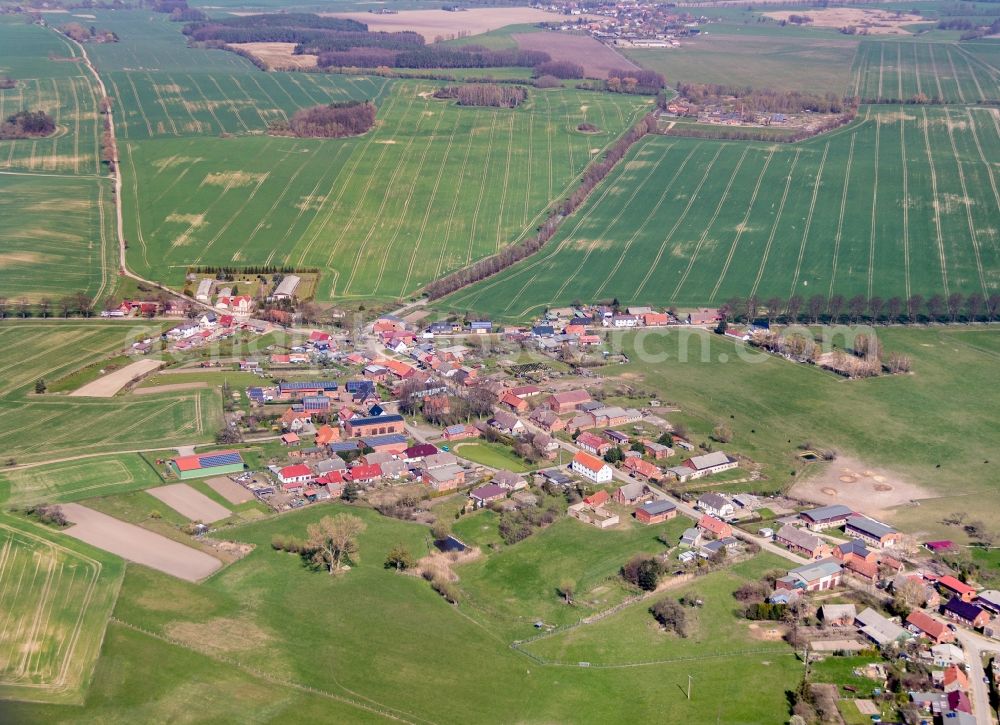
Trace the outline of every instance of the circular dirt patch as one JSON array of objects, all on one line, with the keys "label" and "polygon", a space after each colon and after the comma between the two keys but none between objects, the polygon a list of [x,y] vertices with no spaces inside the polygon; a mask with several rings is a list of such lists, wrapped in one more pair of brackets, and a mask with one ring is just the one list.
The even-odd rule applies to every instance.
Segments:
[{"label": "circular dirt patch", "polygon": [[857,481],[857,477],[850,475],[839,476],[839,481],[846,483],[853,483]]},{"label": "circular dirt patch", "polygon": [[881,492],[885,492],[892,491],[893,487],[890,485],[882,483],[878,483],[873,486],[875,491]]},{"label": "circular dirt patch", "polygon": [[823,494],[830,496],[836,496],[840,493],[835,489],[829,487],[825,487],[820,490]]},{"label": "circular dirt patch", "polygon": [[886,480],[884,476],[880,475],[874,475],[873,478],[876,482],[882,483]]}]

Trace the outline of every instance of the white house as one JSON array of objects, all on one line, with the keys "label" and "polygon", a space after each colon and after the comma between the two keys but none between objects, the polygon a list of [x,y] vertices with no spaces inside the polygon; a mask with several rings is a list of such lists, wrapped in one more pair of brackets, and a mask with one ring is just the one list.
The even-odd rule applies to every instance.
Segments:
[{"label": "white house", "polygon": [[576,453],[571,464],[571,469],[575,472],[597,483],[605,483],[612,480],[613,474],[611,467],[602,460],[595,457],[587,453],[581,451]]},{"label": "white house", "polygon": [[711,492],[702,495],[697,502],[697,507],[703,512],[721,519],[725,519],[731,517],[735,514],[735,507],[733,503],[723,495]]}]

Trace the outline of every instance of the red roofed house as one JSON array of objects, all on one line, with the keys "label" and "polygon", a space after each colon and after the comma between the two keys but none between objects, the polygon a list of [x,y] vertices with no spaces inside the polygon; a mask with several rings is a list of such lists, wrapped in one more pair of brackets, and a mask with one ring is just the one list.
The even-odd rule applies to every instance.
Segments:
[{"label": "red roofed house", "polygon": [[612,480],[613,474],[611,467],[607,465],[604,461],[584,452],[581,451],[576,453],[571,463],[571,469],[589,479],[598,483],[604,483]]},{"label": "red roofed house", "polygon": [[584,498],[583,502],[590,506],[595,508],[603,505],[609,501],[611,497],[606,490],[601,490]]},{"label": "red roofed house", "polygon": [[528,410],[529,406],[528,402],[524,399],[515,395],[511,391],[507,391],[501,398],[499,402],[514,412],[522,412]]},{"label": "red roofed house", "polygon": [[582,432],[574,442],[577,446],[586,452],[596,456],[602,456],[614,446],[611,443],[603,438],[591,432]]},{"label": "red roofed house", "polygon": [[546,400],[549,408],[558,414],[568,413],[578,409],[582,405],[592,401],[590,394],[584,390],[575,390],[550,395]]},{"label": "red roofed house", "polygon": [[362,464],[351,468],[348,472],[348,476],[353,483],[371,483],[379,480],[382,476],[382,471],[379,464],[372,464],[368,465]]},{"label": "red roofed house", "polygon": [[279,469],[278,476],[282,484],[295,483],[308,483],[313,481],[315,477],[310,468],[304,464],[295,464]]},{"label": "red roofed house", "polygon": [[669,316],[665,313],[646,313],[642,315],[644,325],[649,326],[658,326],[667,325],[669,321]]},{"label": "red roofed house", "polygon": [[298,412],[289,407],[281,417],[281,423],[283,428],[295,432],[302,429],[306,423],[311,422],[311,413],[304,411]]},{"label": "red roofed house", "polygon": [[340,441],[340,433],[339,428],[325,424],[319,429],[315,438],[315,444],[319,446],[323,446],[336,441]]},{"label": "red roofed house", "polygon": [[942,594],[947,594],[955,595],[963,601],[968,603],[972,602],[976,594],[976,589],[968,585],[949,575],[941,577],[938,581],[938,586],[943,590]]},{"label": "red roofed house", "polygon": [[717,538],[723,538],[732,536],[732,527],[728,524],[712,516],[704,515],[699,520],[697,524],[698,528],[705,532],[713,534]]},{"label": "red roofed house", "polygon": [[290,433],[283,434],[280,438],[283,445],[288,446],[295,445],[300,442],[300,438],[297,433],[289,432]]},{"label": "red roofed house", "polygon": [[309,338],[309,342],[329,342],[332,338],[330,334],[325,332],[313,330],[310,334]]},{"label": "red roofed house", "polygon": [[659,480],[663,475],[661,470],[653,464],[638,457],[630,457],[624,461],[623,468],[631,474],[642,479],[654,481]]},{"label": "red roofed house", "polygon": [[954,633],[948,628],[946,624],[939,621],[922,610],[915,610],[910,613],[906,619],[906,623],[912,631],[927,637],[935,644],[940,644],[954,641],[955,637]]},{"label": "red roofed house", "polygon": [[970,682],[967,675],[956,663],[945,669],[942,680],[942,685],[945,692],[948,693],[955,691],[968,691],[970,688]]}]

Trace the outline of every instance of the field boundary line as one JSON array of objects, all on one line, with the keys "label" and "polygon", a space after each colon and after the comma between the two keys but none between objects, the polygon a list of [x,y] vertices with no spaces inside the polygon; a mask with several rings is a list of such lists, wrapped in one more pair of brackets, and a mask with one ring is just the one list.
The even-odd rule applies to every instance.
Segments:
[{"label": "field boundary line", "polygon": [[812,226],[812,220],[813,214],[816,210],[816,200],[819,195],[819,189],[820,183],[823,177],[823,170],[826,166],[826,157],[830,150],[830,143],[828,140],[823,148],[823,155],[819,161],[819,167],[816,171],[816,179],[813,183],[813,188],[812,199],[809,204],[809,211],[806,215],[806,223],[802,230],[802,240],[799,244],[799,256],[798,260],[795,264],[795,272],[792,276],[792,286],[788,293],[795,295],[795,287],[799,282],[799,275],[802,269],[802,260],[805,255],[806,249],[806,243],[809,237],[809,231]]},{"label": "field boundary line", "polygon": [[855,133],[851,138],[848,157],[846,164],[845,178],[842,193],[839,216],[838,226],[835,234],[831,278],[828,293],[828,298],[832,296],[835,283],[839,252],[842,236],[842,231],[851,174],[855,144],[857,136]]},{"label": "field boundary line", "polygon": [[984,297],[990,296],[984,273],[976,230],[972,216],[971,203],[961,159],[956,144],[949,109],[944,108],[950,142],[956,163],[963,199],[960,205],[964,207],[979,278]]},{"label": "field boundary line", "polygon": [[751,290],[750,297],[755,296],[764,272],[769,255],[787,199],[797,163],[801,153],[801,149],[796,149],[783,192],[772,228],[764,249],[762,258],[754,284]]},{"label": "field boundary line", "polygon": [[[619,257],[612,269],[607,273],[601,285],[593,294],[593,298],[599,298],[605,288],[624,262],[630,249],[634,242],[642,233],[666,200],[676,181],[682,174],[690,157],[690,154],[676,169],[670,180],[664,187],[654,206],[649,211],[645,212],[645,218],[636,230],[629,238],[620,252]],[[652,178],[666,156],[664,152],[647,179]]]},{"label": "field boundary line", "polygon": [[735,254],[736,250],[748,223],[758,196],[763,180],[775,153],[775,149],[773,146],[769,151],[763,167],[757,180],[745,214],[734,239],[717,281],[710,295],[710,301],[714,299],[727,273]]},{"label": "field boundary line", "polygon": [[932,206],[934,213],[934,219],[943,286],[946,297],[949,293],[945,254],[940,215],[940,206],[937,188],[937,177],[932,155],[929,137],[929,123],[926,110],[922,108],[923,121],[923,133],[926,153],[930,169],[930,176],[932,188]]},{"label": "field boundary line", "polygon": [[704,226],[700,237],[688,260],[688,265],[674,289],[669,300],[674,300],[685,283],[696,261],[701,249],[725,202],[728,197],[735,180],[751,147],[745,145],[744,150],[732,172],[726,186],[721,195],[712,216]]}]

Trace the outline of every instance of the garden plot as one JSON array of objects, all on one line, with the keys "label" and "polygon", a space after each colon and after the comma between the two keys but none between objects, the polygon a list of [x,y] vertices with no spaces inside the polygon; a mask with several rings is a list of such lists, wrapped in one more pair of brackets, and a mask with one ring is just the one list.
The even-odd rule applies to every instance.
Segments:
[{"label": "garden plot", "polygon": [[129,384],[163,365],[165,361],[150,359],[143,359],[130,364],[85,385],[69,394],[73,397],[112,397]]}]

